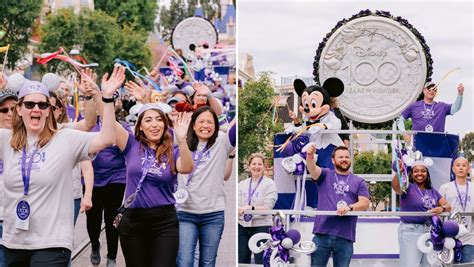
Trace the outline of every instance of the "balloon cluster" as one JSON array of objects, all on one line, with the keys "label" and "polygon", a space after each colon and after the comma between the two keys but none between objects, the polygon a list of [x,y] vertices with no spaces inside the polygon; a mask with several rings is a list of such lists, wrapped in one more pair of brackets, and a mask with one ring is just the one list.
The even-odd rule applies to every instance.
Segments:
[{"label": "balloon cluster", "polygon": [[302,135],[294,140],[289,142],[283,149],[282,153],[285,158],[282,162],[282,165],[286,172],[296,175],[303,175],[306,170],[304,161],[306,157],[306,150],[309,143],[309,137],[306,135]]},{"label": "balloon cluster", "polygon": [[[264,250],[263,263],[264,267],[275,266],[288,266],[290,256],[290,252],[308,254],[310,254],[316,250],[315,244],[311,241],[301,241],[301,235],[298,230],[292,229],[285,231],[283,223],[285,216],[281,211],[274,215],[273,225],[269,233],[257,233],[250,238],[248,245],[251,251],[255,254],[261,253]],[[264,242],[258,242],[261,240],[267,240]]]},{"label": "balloon cluster", "polygon": [[449,220],[445,220],[444,224],[438,216],[432,216],[431,221],[431,227],[430,232],[422,235],[418,238],[417,243],[418,249],[422,252],[427,254],[427,259],[431,265],[442,264],[450,264],[454,261],[459,262],[462,260],[462,242],[458,239],[469,232],[463,224],[461,224],[461,217],[458,212],[454,214],[451,215]]}]

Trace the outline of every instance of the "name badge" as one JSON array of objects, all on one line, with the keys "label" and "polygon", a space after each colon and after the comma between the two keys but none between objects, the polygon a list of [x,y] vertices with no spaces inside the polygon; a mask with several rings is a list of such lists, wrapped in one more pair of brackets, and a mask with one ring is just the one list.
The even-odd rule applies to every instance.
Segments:
[{"label": "name badge", "polygon": [[242,226],[245,227],[251,227],[252,225],[252,223],[253,215],[249,214],[245,214],[243,217],[243,219]]},{"label": "name badge", "polygon": [[16,210],[17,217],[16,218],[16,228],[22,230],[29,230],[30,207],[29,203],[25,200],[21,200],[18,204]]},{"label": "name badge", "polygon": [[174,194],[174,198],[175,196],[176,203],[181,204],[185,203],[189,196],[189,194],[187,190],[183,189],[178,189]]}]

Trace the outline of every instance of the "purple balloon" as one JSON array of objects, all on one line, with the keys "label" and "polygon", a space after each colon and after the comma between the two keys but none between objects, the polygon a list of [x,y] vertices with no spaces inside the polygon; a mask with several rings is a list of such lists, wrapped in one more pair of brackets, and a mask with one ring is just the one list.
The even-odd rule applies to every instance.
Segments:
[{"label": "purple balloon", "polygon": [[305,164],[302,162],[300,162],[296,164],[296,170],[292,173],[295,175],[303,175],[306,170]]},{"label": "purple balloon", "polygon": [[282,152],[285,157],[287,157],[291,156],[295,154],[294,148],[292,142],[289,142],[285,147]]},{"label": "purple balloon", "polygon": [[444,236],[442,224],[441,219],[437,216],[432,216],[431,219],[431,223],[432,223],[430,232],[431,238],[433,245],[433,249],[436,251],[440,251],[443,249],[444,243]]},{"label": "purple balloon", "polygon": [[458,234],[459,230],[459,226],[458,223],[453,220],[448,220],[444,222],[443,227],[443,231],[446,237],[454,237]]},{"label": "purple balloon", "polygon": [[461,262],[462,260],[462,242],[460,241],[461,240],[455,239],[455,243],[454,252],[455,256],[454,258],[455,262]]},{"label": "purple balloon", "polygon": [[297,244],[301,239],[301,235],[298,230],[294,229],[290,229],[286,234],[287,234],[287,238],[288,236],[293,242],[293,244]]},{"label": "purple balloon", "polygon": [[397,161],[396,160],[392,162],[392,170],[395,172],[397,172]]}]

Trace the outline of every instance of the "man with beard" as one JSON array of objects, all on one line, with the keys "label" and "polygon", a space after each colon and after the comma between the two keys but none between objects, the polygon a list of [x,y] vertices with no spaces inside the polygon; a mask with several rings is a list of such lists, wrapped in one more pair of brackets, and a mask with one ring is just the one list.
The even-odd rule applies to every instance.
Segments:
[{"label": "man with beard", "polygon": [[[410,117],[412,120],[412,130],[415,131],[438,132],[445,132],[445,128],[446,116],[455,114],[462,106],[464,87],[462,83],[459,84],[457,88],[457,98],[453,104],[446,104],[448,103],[434,101],[438,88],[433,82],[428,82],[424,85],[422,97],[424,98],[412,104],[403,111],[398,121],[398,127],[400,131],[405,131],[404,121]],[[410,140],[410,135],[404,135],[404,139],[407,144]]]},{"label": "man with beard", "polygon": [[312,255],[311,266],[326,266],[331,255],[333,258],[333,265],[338,267],[349,266],[353,252],[353,244],[355,241],[355,232],[357,220],[357,216],[343,216],[349,211],[364,211],[368,209],[369,205],[369,197],[368,188],[364,179],[355,175],[350,172],[351,162],[351,158],[348,148],[344,146],[337,146],[332,153],[332,161],[336,170],[321,168],[315,164],[314,156],[316,152],[316,146],[312,143],[307,150],[306,160],[308,169],[313,180],[318,186],[318,210],[328,211],[332,211],[336,210],[339,216],[316,216],[313,231],[314,234],[313,241],[316,245],[317,249]]}]

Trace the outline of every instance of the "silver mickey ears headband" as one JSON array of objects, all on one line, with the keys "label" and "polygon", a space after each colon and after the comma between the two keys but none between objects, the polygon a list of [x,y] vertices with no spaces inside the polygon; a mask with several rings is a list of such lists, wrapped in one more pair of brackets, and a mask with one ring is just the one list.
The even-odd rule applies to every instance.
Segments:
[{"label": "silver mickey ears headband", "polygon": [[407,150],[407,154],[402,156],[402,158],[406,165],[413,167],[417,165],[421,165],[427,167],[427,168],[433,165],[433,161],[432,159],[427,157],[423,157],[423,155],[421,151],[417,151]]}]

